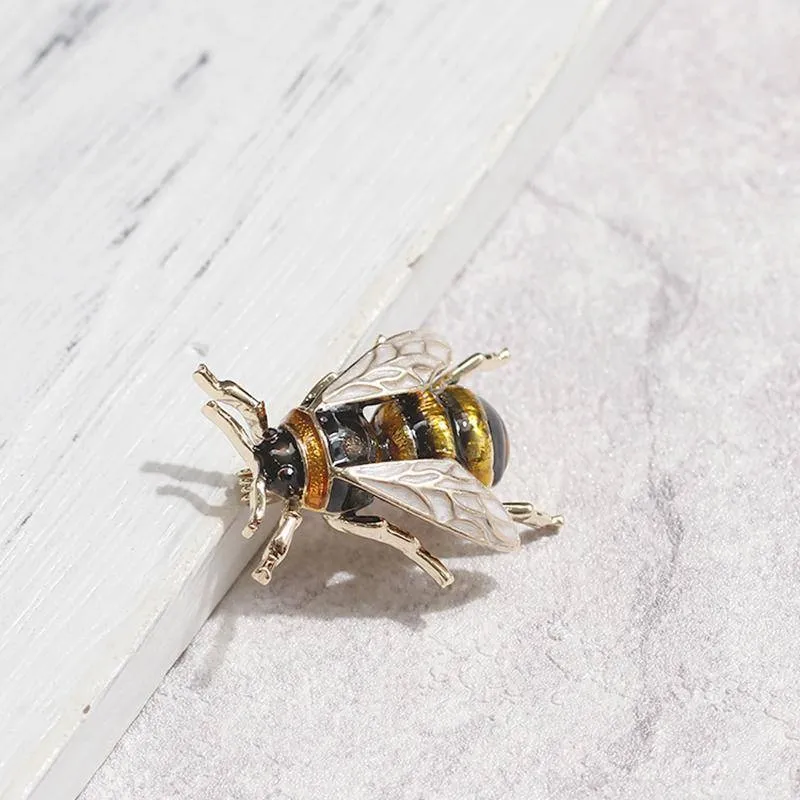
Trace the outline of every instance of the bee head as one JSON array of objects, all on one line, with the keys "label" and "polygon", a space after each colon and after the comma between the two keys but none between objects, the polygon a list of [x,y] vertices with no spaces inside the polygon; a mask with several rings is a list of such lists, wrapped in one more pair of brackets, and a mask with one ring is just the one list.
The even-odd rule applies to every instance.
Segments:
[{"label": "bee head", "polygon": [[267,490],[283,498],[289,499],[298,497],[302,494],[304,483],[304,472],[301,454],[294,436],[286,428],[282,426],[278,428],[268,428],[261,442],[255,447],[254,454],[259,466],[260,473],[264,478]]}]

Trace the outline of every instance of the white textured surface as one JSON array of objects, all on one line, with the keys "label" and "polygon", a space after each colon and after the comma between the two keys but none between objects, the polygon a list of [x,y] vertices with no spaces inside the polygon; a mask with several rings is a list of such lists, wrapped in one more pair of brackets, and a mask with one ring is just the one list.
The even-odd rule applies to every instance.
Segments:
[{"label": "white textured surface", "polygon": [[[460,350],[508,343],[515,357],[506,369],[474,382],[508,419],[514,450],[504,497],[529,496],[567,515],[567,529],[558,537],[528,543],[518,555],[492,555],[438,534],[424,537],[458,574],[454,589],[443,593],[391,551],[307,525],[267,591],[242,577],[90,785],[84,798],[482,798],[788,798],[800,795],[800,536],[800,464],[797,459],[800,400],[800,223],[800,79],[797,68],[800,10],[793,2],[714,1],[700,12],[694,0],[670,0],[607,81],[603,91],[532,182],[502,226],[430,321]],[[225,478],[208,473],[209,486],[185,486],[201,507]]]},{"label": "white textured surface", "polygon": [[197,510],[187,492],[211,470],[236,468],[229,446],[196,414],[201,398],[189,375],[200,358],[267,397],[273,419],[295,404],[324,368],[333,368],[384,315],[417,322],[522,186],[521,152],[544,153],[592,89],[608,61],[655,0],[535,0],[444,0],[267,3],[256,0],[187,3],[5,0],[0,18],[0,412],[0,797],[65,798],[79,792],[258,545],[223,533],[238,526],[235,508],[224,505],[227,484],[209,490]]}]

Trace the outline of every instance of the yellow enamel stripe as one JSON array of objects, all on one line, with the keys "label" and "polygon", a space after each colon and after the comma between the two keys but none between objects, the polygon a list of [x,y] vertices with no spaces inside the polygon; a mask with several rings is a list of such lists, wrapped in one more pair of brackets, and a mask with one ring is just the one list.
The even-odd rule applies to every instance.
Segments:
[{"label": "yellow enamel stripe", "polygon": [[284,424],[294,434],[301,452],[305,474],[305,483],[303,497],[303,503],[307,508],[318,511],[325,509],[329,500],[330,486],[330,474],[326,444],[314,420],[310,414],[300,409],[293,409],[289,414]]},{"label": "yellow enamel stripe", "polygon": [[456,459],[457,454],[454,434],[449,417],[443,405],[431,391],[425,391],[415,397],[419,412],[427,423],[427,433],[430,449],[440,458]]},{"label": "yellow enamel stripe", "polygon": [[412,433],[397,400],[393,399],[382,404],[377,411],[374,420],[374,426],[385,438],[388,443],[389,454],[390,460],[412,460],[417,458],[415,443]]},{"label": "yellow enamel stripe", "polygon": [[468,429],[462,437],[462,443],[463,455],[466,462],[465,467],[483,483],[487,486],[491,486],[493,481],[493,471],[494,449],[487,417],[479,400],[471,391],[461,386],[453,385],[445,390],[461,409],[468,423]]}]

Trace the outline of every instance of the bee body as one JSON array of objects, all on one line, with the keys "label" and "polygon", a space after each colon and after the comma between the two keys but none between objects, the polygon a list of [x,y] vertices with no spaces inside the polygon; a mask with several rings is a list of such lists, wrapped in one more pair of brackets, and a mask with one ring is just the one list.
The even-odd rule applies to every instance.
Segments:
[{"label": "bee body", "polygon": [[361,510],[375,499],[365,490],[332,475],[332,470],[382,462],[421,459],[455,459],[485,485],[492,486],[500,480],[508,462],[508,437],[504,423],[492,406],[462,386],[448,386],[439,391],[428,390],[394,396],[379,405],[374,414],[368,419],[363,406],[350,404],[314,412],[299,408],[293,409],[282,425],[270,432],[257,452],[270,491],[285,497],[295,496],[309,509],[334,513]]},{"label": "bee body", "polygon": [[[499,482],[508,464],[509,448],[505,425],[493,407],[458,382],[475,369],[503,364],[509,352],[476,353],[454,366],[448,344],[425,331],[410,331],[387,338],[381,336],[373,347],[339,373],[326,374],[277,428],[268,427],[266,406],[234,381],[220,380],[201,364],[194,377],[211,398],[203,412],[224,432],[247,466],[240,473],[242,497],[250,505],[250,518],[242,534],[252,536],[262,522],[269,502],[282,501],[283,511],[253,575],[260,583],[268,583],[275,567],[282,561],[302,520],[301,509],[319,512],[332,529],[388,544],[403,553],[442,586],[450,585],[454,575],[412,535],[385,519],[363,511],[375,498],[454,534],[495,550],[506,551],[519,547],[518,525],[559,526],[562,519],[540,513],[528,502],[501,503],[490,488]],[[239,413],[241,423],[227,408]]]}]

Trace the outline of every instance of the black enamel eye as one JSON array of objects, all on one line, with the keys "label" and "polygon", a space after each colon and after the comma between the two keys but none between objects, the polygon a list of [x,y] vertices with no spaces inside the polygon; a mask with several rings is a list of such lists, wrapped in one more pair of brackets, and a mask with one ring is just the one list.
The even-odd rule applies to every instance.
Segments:
[{"label": "black enamel eye", "polygon": [[284,465],[278,470],[277,474],[277,478],[282,481],[288,482],[294,477],[295,471],[293,467],[289,465]]}]

